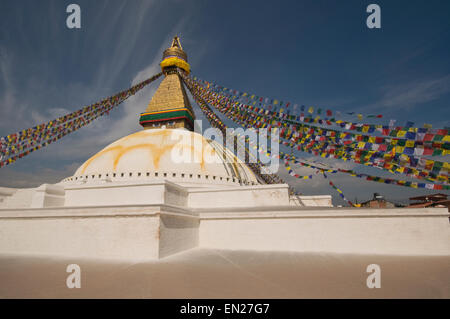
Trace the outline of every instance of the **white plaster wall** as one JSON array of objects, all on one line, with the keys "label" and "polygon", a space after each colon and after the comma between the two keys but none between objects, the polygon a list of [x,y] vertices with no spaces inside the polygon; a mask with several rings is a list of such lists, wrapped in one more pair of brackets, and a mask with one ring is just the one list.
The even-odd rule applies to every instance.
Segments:
[{"label": "white plaster wall", "polygon": [[309,207],[333,207],[332,202],[332,196],[330,195],[317,195],[313,196],[298,196],[303,205]]},{"label": "white plaster wall", "polygon": [[34,194],[36,189],[34,188],[31,188],[27,189],[17,189],[14,193],[9,196],[4,197],[2,208],[7,208],[26,207],[30,207],[32,200]]},{"label": "white plaster wall", "polygon": [[86,258],[139,259],[146,258],[158,258],[159,216],[112,216],[91,216],[85,217],[81,216],[67,217],[25,218],[0,218],[0,254],[53,255]]},{"label": "white plaster wall", "polygon": [[150,182],[138,183],[134,182],[122,183],[111,183],[76,186],[66,186],[65,191],[65,206],[69,207],[84,206],[127,205],[160,205],[165,204],[183,207],[187,206],[187,190],[183,187],[167,181],[161,181],[157,182]]},{"label": "white plaster wall", "polygon": [[177,185],[171,183],[165,185],[164,202],[165,204],[178,206],[182,207],[186,207],[187,206],[188,198],[188,194],[186,189]]},{"label": "white plaster wall", "polygon": [[271,206],[290,205],[288,186],[284,184],[280,185],[241,186],[234,188],[220,188],[201,190],[202,189],[189,190],[188,204],[190,208],[212,208],[235,207],[252,207]]},{"label": "white plaster wall", "polygon": [[17,192],[17,189],[12,188],[0,187],[0,207],[2,207],[6,206],[5,201],[5,200],[11,196],[16,192]]},{"label": "white plaster wall", "polygon": [[169,205],[134,205],[136,206],[104,207],[76,207],[68,208],[64,207],[43,209],[16,209],[0,210],[0,254],[51,255],[78,258],[102,258],[134,260],[139,259],[157,259],[198,246],[199,222],[198,215],[187,210]]},{"label": "white plaster wall", "polygon": [[288,185],[284,184],[278,185],[263,185],[227,187],[216,186],[212,188],[185,187],[166,180],[150,181],[141,181],[113,182],[104,180],[98,183],[60,184],[44,184],[35,189],[20,189],[11,195],[5,192],[2,206],[10,208],[26,208],[67,207],[100,206],[143,205],[161,205],[165,204],[193,208],[254,207],[266,207],[295,205],[310,206],[331,206],[331,196],[309,196],[297,197],[297,202],[293,201],[288,192]]},{"label": "white plaster wall", "polygon": [[160,216],[160,232],[159,257],[161,258],[192,248],[197,247],[199,242],[199,217],[180,214],[162,213]]},{"label": "white plaster wall", "polygon": [[145,185],[133,184],[129,185],[125,184],[103,185],[76,187],[66,187],[66,197],[65,206],[71,207],[76,206],[93,206],[116,205],[130,205],[153,204],[164,204],[165,188],[164,184],[154,184]]},{"label": "white plaster wall", "polygon": [[[371,254],[430,255],[450,255],[450,224],[446,210],[433,209],[429,210],[407,210],[403,209],[401,213],[393,214],[385,210],[365,210],[363,214],[344,210],[324,211],[273,212],[249,213],[240,212],[232,213],[201,213],[200,238],[200,246],[219,249],[318,252]],[[439,211],[444,214],[441,216],[428,216]]]},{"label": "white plaster wall", "polygon": [[87,207],[32,209],[0,209],[0,254],[12,253],[94,258],[143,259],[161,258],[196,246],[219,249],[313,252],[412,255],[450,255],[450,223],[447,209],[343,209],[323,208],[309,209],[290,206],[243,208],[206,209],[195,211],[168,205],[138,205],[134,206]]},{"label": "white plaster wall", "polygon": [[59,184],[44,184],[36,188],[33,194],[31,203],[30,207],[34,208],[55,207],[59,207],[64,206],[65,200],[65,191],[63,186]]}]

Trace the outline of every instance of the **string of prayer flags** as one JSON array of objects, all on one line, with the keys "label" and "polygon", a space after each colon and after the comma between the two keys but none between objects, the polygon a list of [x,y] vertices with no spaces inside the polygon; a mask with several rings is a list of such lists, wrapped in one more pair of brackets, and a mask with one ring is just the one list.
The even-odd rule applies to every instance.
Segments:
[{"label": "string of prayer flags", "polygon": [[[330,180],[329,179],[329,184],[333,189],[337,191],[340,197],[345,201],[352,207],[361,207],[361,205],[359,204],[355,204],[346,198],[342,191]],[[323,172],[322,172],[325,179],[328,179],[327,175]]]},{"label": "string of prayer flags", "polygon": [[[316,127],[310,127],[294,125],[286,121],[283,112],[275,117],[273,112],[256,107],[250,108],[246,107],[242,104],[233,101],[212,91],[205,91],[202,86],[191,82],[193,91],[202,96],[209,103],[214,106],[224,115],[246,127],[280,129],[280,136],[290,141],[297,141],[296,149],[303,151],[308,151],[317,156],[337,158],[345,160],[351,159],[356,163],[381,167],[392,173],[410,174],[418,178],[436,179],[441,181],[448,182],[448,177],[447,173],[449,169],[448,163],[429,160],[424,161],[408,154],[413,145],[420,151],[420,143],[416,140],[389,139],[385,140],[381,137],[358,135],[346,135],[348,132],[331,131]],[[368,180],[416,188],[441,189],[447,189],[448,185],[409,182],[390,179],[382,179],[378,177],[361,174],[350,173],[358,177],[364,177]],[[342,137],[342,143],[350,136],[351,142],[340,146],[345,146],[357,143],[358,148],[339,148],[335,141]],[[394,145],[387,144],[378,151],[369,150],[375,145],[387,141],[391,143],[395,141]],[[438,142],[431,146],[443,150],[447,150],[447,144]],[[410,138],[425,132],[416,133],[410,131],[399,133]],[[442,136],[438,140],[444,141],[448,140],[447,136],[441,135],[447,130],[442,130],[436,134]],[[374,133],[372,129],[362,126],[362,132]],[[414,167],[406,167],[405,163]],[[384,156],[388,151],[389,157]],[[306,106],[300,106],[304,110]],[[189,82],[189,78],[184,79]]]},{"label": "string of prayer flags", "polygon": [[[404,147],[405,141],[389,140],[391,145],[377,145],[385,140],[380,137],[373,137],[335,131],[323,130],[320,128],[309,126],[309,129],[314,131],[308,133],[309,138],[318,141],[318,140],[325,142],[329,137],[336,143],[341,137],[341,142],[345,144],[345,151],[350,152],[356,163],[366,163],[374,160],[378,158],[381,159],[381,164],[385,163],[384,156],[384,152],[390,152],[393,158],[388,160],[394,164],[399,164],[399,156],[408,155],[408,159],[413,167],[417,167],[417,159],[412,155],[429,154],[431,155],[444,154],[449,151],[445,149],[450,144],[446,143],[439,144],[434,142],[433,149],[424,147],[418,142],[416,150],[411,149],[411,141],[406,141],[407,147]],[[238,104],[231,104],[225,100],[228,106],[219,110],[227,114],[242,119],[247,119],[252,116],[251,124],[261,127],[270,126],[286,127],[287,124],[273,117],[275,113],[268,114],[271,111],[255,108],[250,108],[252,112],[257,112],[257,114],[249,113],[245,110],[242,110],[242,106]],[[336,149],[343,146],[326,144],[327,148],[335,152],[340,151]],[[298,132],[298,126],[293,126],[289,124],[287,132]],[[300,126],[306,130],[305,124]],[[365,155],[370,153],[370,158]],[[220,103],[224,103],[221,99]],[[201,87],[196,88],[201,90]],[[284,129],[282,133],[286,132]],[[316,135],[318,130],[318,136]]]},{"label": "string of prayer flags", "polygon": [[6,136],[0,137],[0,168],[13,163],[19,159],[60,139],[68,134],[73,132],[88,124],[99,117],[109,113],[114,108],[149,84],[154,81],[162,75],[162,72],[154,76],[139,83],[128,89],[94,104],[87,106],[58,118],[47,122]]}]

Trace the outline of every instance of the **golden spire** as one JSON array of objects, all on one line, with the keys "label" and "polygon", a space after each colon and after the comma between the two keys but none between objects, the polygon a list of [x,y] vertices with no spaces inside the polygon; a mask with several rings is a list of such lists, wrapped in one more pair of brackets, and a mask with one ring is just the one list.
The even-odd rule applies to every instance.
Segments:
[{"label": "golden spire", "polygon": [[190,67],[187,61],[187,55],[183,50],[179,39],[176,35],[172,41],[172,45],[164,51],[162,61],[160,65],[165,75],[164,79],[153,96],[145,112],[140,115],[140,123],[145,129],[160,128],[164,126],[168,128],[186,128],[193,131],[193,122],[195,118],[194,114],[181,79],[177,72],[177,68],[182,69],[189,74]]}]

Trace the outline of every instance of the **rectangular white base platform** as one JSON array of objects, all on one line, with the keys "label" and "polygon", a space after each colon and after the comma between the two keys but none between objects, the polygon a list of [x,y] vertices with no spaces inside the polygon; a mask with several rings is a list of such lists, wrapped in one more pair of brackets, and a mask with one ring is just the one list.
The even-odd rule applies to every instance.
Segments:
[{"label": "rectangular white base platform", "polygon": [[328,208],[302,209],[298,207],[286,206],[255,208],[188,209],[168,205],[129,205],[123,206],[42,208],[38,209],[0,209],[0,253],[51,255],[74,257],[123,259],[157,259],[195,247],[244,250],[314,252],[409,255],[450,255],[450,225],[448,209],[360,209]]}]

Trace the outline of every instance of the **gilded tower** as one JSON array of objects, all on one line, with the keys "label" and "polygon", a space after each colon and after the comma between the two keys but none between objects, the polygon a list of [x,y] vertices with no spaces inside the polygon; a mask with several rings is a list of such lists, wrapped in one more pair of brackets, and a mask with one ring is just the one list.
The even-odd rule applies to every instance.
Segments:
[{"label": "gilded tower", "polygon": [[175,36],[170,47],[164,51],[162,60],[160,64],[165,77],[152,98],[145,112],[140,114],[140,124],[146,129],[160,128],[164,126],[167,128],[185,128],[192,131],[195,117],[184,87],[182,80],[178,74],[177,68],[181,69],[188,73],[190,72],[190,67],[187,60],[187,55],[183,50],[179,38]]}]

